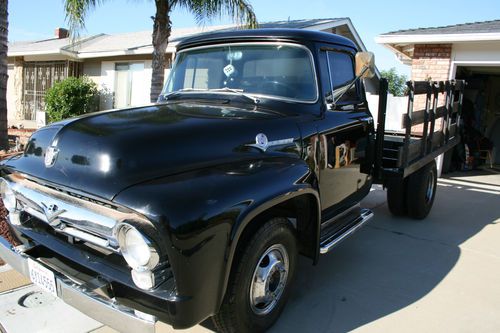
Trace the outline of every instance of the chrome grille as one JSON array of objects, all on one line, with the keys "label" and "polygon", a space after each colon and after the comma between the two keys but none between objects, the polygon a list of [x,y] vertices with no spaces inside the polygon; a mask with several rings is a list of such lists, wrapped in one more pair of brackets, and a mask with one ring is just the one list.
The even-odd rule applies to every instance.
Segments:
[{"label": "chrome grille", "polygon": [[85,200],[82,195],[71,195],[66,192],[31,181],[17,174],[12,174],[4,178],[9,184],[16,195],[18,206],[16,211],[9,214],[9,219],[12,224],[21,224],[20,214],[24,212],[49,225],[58,233],[79,239],[115,252],[119,252],[116,227],[120,222],[144,220],[144,218],[134,212],[128,212],[123,209],[118,210],[95,200],[89,198]]}]

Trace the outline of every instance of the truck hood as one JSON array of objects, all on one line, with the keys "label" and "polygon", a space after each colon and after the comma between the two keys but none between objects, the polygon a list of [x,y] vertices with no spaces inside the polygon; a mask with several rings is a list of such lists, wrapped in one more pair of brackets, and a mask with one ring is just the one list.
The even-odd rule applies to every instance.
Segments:
[{"label": "truck hood", "polygon": [[[33,134],[23,154],[6,162],[5,166],[12,170],[109,200],[125,188],[152,179],[239,160],[264,158],[286,154],[300,154],[300,134],[294,117],[271,112],[252,106],[208,105],[195,102],[152,105],[145,107],[101,112],[57,123],[41,129]],[[259,133],[264,134],[270,144],[256,144],[256,138]],[[266,139],[260,134],[261,141]]]}]

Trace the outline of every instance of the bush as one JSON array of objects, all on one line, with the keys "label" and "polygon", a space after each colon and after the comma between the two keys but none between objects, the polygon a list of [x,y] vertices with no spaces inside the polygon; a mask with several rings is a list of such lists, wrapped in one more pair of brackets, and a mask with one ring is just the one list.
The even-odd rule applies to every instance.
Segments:
[{"label": "bush", "polygon": [[74,77],[69,77],[61,81],[54,84],[51,88],[47,90],[45,98],[47,118],[48,123],[62,120],[68,118],[91,112],[98,111],[99,91],[97,85],[86,76],[78,78]]}]

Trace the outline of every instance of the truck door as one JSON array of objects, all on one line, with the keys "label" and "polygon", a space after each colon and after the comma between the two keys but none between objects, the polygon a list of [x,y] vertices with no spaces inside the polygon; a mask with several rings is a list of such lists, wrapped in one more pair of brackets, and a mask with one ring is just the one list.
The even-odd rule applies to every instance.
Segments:
[{"label": "truck door", "polygon": [[339,95],[339,90],[346,87],[355,77],[355,60],[353,50],[322,48],[320,52],[320,65],[323,93],[327,108],[318,124],[318,129],[321,153],[320,164],[320,180],[321,202],[323,209],[323,216],[326,221],[341,211],[357,203],[368,193],[371,186],[371,153],[373,149],[373,120],[364,99],[360,81],[350,89],[333,106],[333,102]]}]

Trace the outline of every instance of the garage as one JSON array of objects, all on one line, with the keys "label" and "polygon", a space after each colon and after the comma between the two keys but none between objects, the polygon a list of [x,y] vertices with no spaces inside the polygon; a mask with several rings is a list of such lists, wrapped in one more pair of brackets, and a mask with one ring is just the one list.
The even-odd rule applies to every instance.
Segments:
[{"label": "garage", "polygon": [[463,111],[464,129],[464,143],[466,143],[471,157],[471,167],[475,168],[484,164],[492,168],[494,164],[500,164],[500,67],[488,66],[458,66],[456,72],[456,78],[466,80],[468,84],[464,96],[464,107]]},{"label": "garage", "polygon": [[[448,161],[452,169],[458,169],[465,170],[479,168],[497,169],[500,164],[500,20],[468,23],[439,27],[411,29],[391,32],[378,36],[375,41],[390,49],[402,63],[411,66],[411,80],[430,80],[437,81],[441,80],[464,79],[468,83],[464,96],[462,144],[454,150],[454,156],[448,156]],[[444,171],[448,168],[443,166]]]}]

